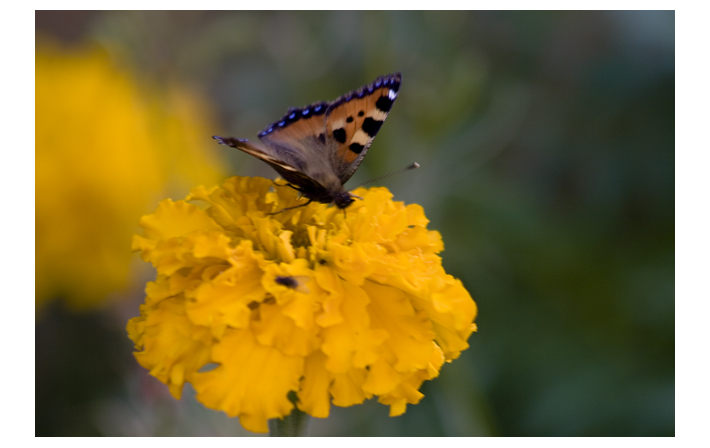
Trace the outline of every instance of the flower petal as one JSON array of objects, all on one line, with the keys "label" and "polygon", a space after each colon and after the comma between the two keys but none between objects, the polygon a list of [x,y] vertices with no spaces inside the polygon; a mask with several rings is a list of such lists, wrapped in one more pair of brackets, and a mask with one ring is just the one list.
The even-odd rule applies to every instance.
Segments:
[{"label": "flower petal", "polygon": [[141,351],[135,352],[135,357],[139,364],[150,370],[151,375],[168,385],[173,396],[180,398],[184,382],[190,380],[195,372],[210,361],[210,355],[209,336],[206,329],[192,325],[185,315],[183,298],[172,298],[160,302],[155,308],[149,310],[144,308],[145,314],[130,320],[128,325],[129,333],[136,344],[136,348]]},{"label": "flower petal", "polygon": [[296,391],[299,387],[299,379],[303,373],[304,361],[302,357],[285,355],[277,349],[259,344],[250,329],[227,330],[212,352],[214,362],[219,363],[219,367],[207,372],[195,374],[192,382],[197,392],[197,399],[208,407],[224,411],[231,417],[238,416],[242,424],[246,429],[256,432],[268,432],[267,420],[288,415],[294,406],[287,397],[289,391]]}]

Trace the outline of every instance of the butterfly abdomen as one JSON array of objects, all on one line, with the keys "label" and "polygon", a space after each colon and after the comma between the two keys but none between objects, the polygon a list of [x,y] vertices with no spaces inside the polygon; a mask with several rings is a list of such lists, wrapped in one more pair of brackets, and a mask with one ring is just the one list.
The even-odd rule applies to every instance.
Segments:
[{"label": "butterfly abdomen", "polygon": [[307,183],[297,183],[291,182],[285,177],[283,178],[291,183],[297,185],[297,188],[304,196],[313,201],[327,204],[332,203],[342,209],[347,207],[355,201],[343,187],[339,180],[331,174],[327,173],[318,173],[313,175],[313,178],[318,180],[319,185],[314,186]]}]

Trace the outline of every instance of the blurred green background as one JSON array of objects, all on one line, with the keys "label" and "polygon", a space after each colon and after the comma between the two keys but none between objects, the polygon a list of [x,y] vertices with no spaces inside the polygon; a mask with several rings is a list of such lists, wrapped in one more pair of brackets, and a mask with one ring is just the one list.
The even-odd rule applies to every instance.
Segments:
[{"label": "blurred green background", "polygon": [[[421,169],[381,181],[402,201],[421,204],[444,240],[443,264],[447,272],[461,279],[479,306],[478,329],[469,340],[471,347],[422,388],[425,398],[399,418],[387,418],[388,408],[373,401],[350,408],[333,408],[330,419],[312,421],[311,436],[675,436],[674,156],[675,18],[674,11],[538,12],[36,12],[36,35],[69,49],[97,43],[141,80],[159,84],[169,77],[201,95],[215,112],[214,128],[203,136],[209,145],[212,134],[251,138],[291,107],[334,98],[389,72],[402,71],[403,81],[398,101],[350,186],[417,161]],[[91,311],[75,312],[56,299],[38,313],[36,324],[36,435],[250,435],[234,420],[196,403],[189,389],[179,402],[131,358],[132,346],[125,333],[125,320],[137,314],[148,273],[137,274],[118,302]],[[222,147],[225,175],[275,175],[267,165],[230,148]],[[172,199],[185,197],[190,185],[178,189]]]}]

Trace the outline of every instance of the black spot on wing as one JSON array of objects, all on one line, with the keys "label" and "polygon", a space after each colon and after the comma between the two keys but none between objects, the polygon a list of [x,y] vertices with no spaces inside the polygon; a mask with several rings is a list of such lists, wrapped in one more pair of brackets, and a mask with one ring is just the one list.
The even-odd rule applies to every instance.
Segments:
[{"label": "black spot on wing", "polygon": [[358,116],[361,117],[364,115],[364,110],[363,112],[362,110],[358,112]]},{"label": "black spot on wing", "polygon": [[364,146],[358,143],[352,143],[349,147],[349,149],[353,152],[357,154],[359,154],[363,151],[364,147]]},{"label": "black spot on wing", "polygon": [[379,121],[375,120],[371,117],[367,117],[364,121],[362,126],[362,130],[368,134],[371,138],[375,137],[383,123],[383,121]]},{"label": "black spot on wing", "polygon": [[345,143],[346,139],[346,133],[344,129],[343,128],[339,128],[334,130],[333,131],[333,138],[340,143]]},{"label": "black spot on wing", "polygon": [[376,105],[377,109],[378,109],[383,112],[389,112],[393,104],[393,100],[388,97],[390,96],[382,96],[377,100]]},{"label": "black spot on wing", "polygon": [[346,120],[346,122],[350,123],[353,122],[354,118],[351,116],[349,116]]}]

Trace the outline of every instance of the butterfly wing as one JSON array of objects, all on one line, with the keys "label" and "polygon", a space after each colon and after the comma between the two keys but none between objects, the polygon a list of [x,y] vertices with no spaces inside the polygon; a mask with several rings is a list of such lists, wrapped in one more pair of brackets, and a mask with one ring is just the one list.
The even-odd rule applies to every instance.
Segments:
[{"label": "butterfly wing", "polygon": [[271,146],[305,146],[306,143],[310,143],[313,139],[317,140],[321,147],[317,148],[298,148],[308,150],[306,154],[315,154],[319,150],[323,150],[322,146],[326,144],[325,133],[325,115],[330,103],[322,102],[318,102],[302,108],[290,108],[282,118],[263,129],[258,135],[261,141]]},{"label": "butterfly wing", "polygon": [[332,168],[342,184],[348,180],[359,166],[388,114],[397,96],[401,83],[401,72],[379,77],[371,83],[358,89],[341,96],[330,104],[326,113],[326,137],[333,143],[329,146],[336,148],[329,155]]},{"label": "butterfly wing", "polygon": [[309,197],[313,197],[323,194],[326,198],[324,191],[332,193],[342,190],[342,185],[331,164],[330,154],[336,150],[334,142],[326,136],[326,112],[331,103],[318,102],[301,108],[290,108],[282,118],[268,126],[258,134],[260,139],[277,157],[289,163],[299,170],[301,175],[308,178],[318,186],[314,192],[309,186],[305,188],[310,193]]},{"label": "butterfly wing", "polygon": [[236,148],[265,162],[271,166],[288,182],[299,187],[305,191],[316,191],[322,188],[319,183],[307,175],[303,172],[306,162],[292,149],[286,148],[279,150],[273,147],[260,144],[243,139],[237,139],[229,137],[225,137],[213,136],[221,144]]}]

